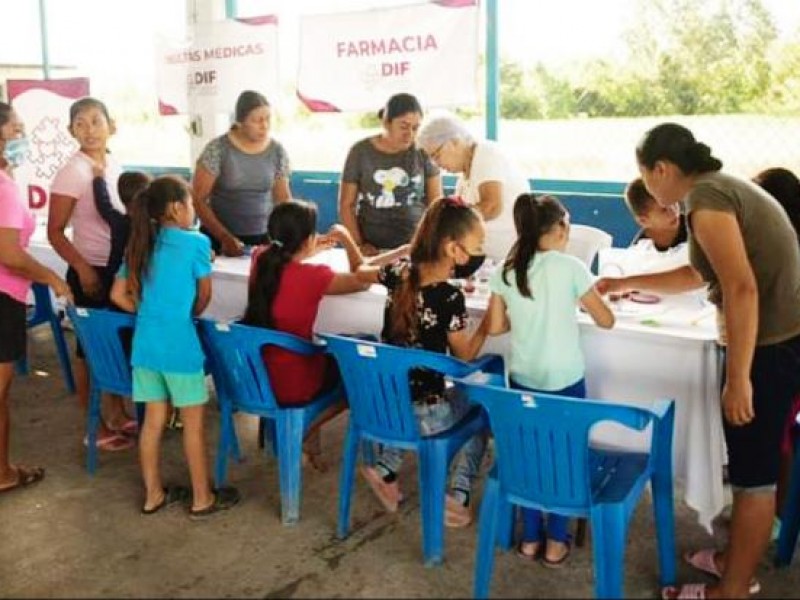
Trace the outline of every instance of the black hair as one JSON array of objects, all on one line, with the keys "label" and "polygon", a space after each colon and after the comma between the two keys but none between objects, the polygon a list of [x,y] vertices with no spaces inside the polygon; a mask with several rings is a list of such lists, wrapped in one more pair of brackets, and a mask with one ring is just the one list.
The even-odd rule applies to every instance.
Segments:
[{"label": "black hair", "polygon": [[91,108],[99,109],[104,115],[107,121],[110,123],[112,119],[106,105],[101,101],[92,97],[86,96],[72,103],[69,112],[69,127],[72,128],[75,120],[81,112]]},{"label": "black hair", "polygon": [[176,176],[166,175],[157,178],[136,195],[131,205],[131,233],[126,250],[125,257],[128,268],[128,288],[136,299],[140,298],[142,282],[147,275],[161,221],[170,205],[175,202],[185,203],[190,197],[189,188],[185,181]]},{"label": "black hair", "polygon": [[711,148],[703,143],[697,142],[690,130],[685,127],[675,123],[663,123],[646,132],[636,149],[636,157],[639,164],[649,169],[653,169],[657,161],[666,160],[675,164],[686,175],[692,175],[718,171],[722,169],[722,162],[711,154]]},{"label": "black hair", "polygon": [[256,109],[263,106],[269,107],[270,104],[265,96],[258,92],[249,90],[241,92],[236,102],[235,111],[235,121],[238,123],[243,123],[251,112]]},{"label": "black hair", "polygon": [[532,298],[528,280],[528,269],[536,254],[541,237],[547,233],[556,225],[562,223],[568,212],[555,197],[544,195],[538,197],[531,193],[524,193],[519,195],[515,202],[513,212],[514,222],[517,233],[517,239],[510,251],[503,265],[502,278],[504,283],[508,284],[508,273],[513,270],[517,287],[523,297]]},{"label": "black hair", "polygon": [[123,205],[128,207],[137,194],[146,189],[152,180],[152,177],[146,173],[138,171],[126,171],[120,174],[117,183],[118,194]]},{"label": "black hair", "polygon": [[653,197],[647,190],[641,178],[635,178],[626,186],[624,194],[624,199],[630,211],[637,217],[644,216],[652,207],[656,201]]},{"label": "black hair", "polygon": [[309,202],[293,200],[277,204],[270,213],[267,230],[271,242],[261,252],[256,261],[253,279],[249,282],[247,306],[242,320],[244,324],[269,328],[275,327],[272,308],[279,289],[282,274],[285,267],[306,242],[316,231],[317,215],[316,205]]},{"label": "black hair", "polygon": [[783,168],[770,168],[761,172],[754,178],[754,182],[770,194],[779,202],[786,212],[796,232],[800,235],[800,179],[790,170]]},{"label": "black hair", "polygon": [[440,259],[443,245],[448,240],[458,241],[464,238],[480,220],[479,214],[459,197],[445,197],[433,201],[427,208],[418,224],[411,241],[409,253],[410,261],[408,271],[394,291],[390,310],[391,321],[390,342],[399,345],[405,345],[418,326],[416,298],[420,287],[420,265],[434,263]]},{"label": "black hair", "polygon": [[387,101],[386,105],[379,110],[377,114],[379,119],[385,119],[389,122],[397,118],[406,114],[413,113],[423,116],[423,112],[420,104],[416,97],[407,93],[399,93],[394,95]]},{"label": "black hair", "polygon": [[4,102],[0,102],[0,127],[4,126],[10,121],[13,110],[10,104]]}]

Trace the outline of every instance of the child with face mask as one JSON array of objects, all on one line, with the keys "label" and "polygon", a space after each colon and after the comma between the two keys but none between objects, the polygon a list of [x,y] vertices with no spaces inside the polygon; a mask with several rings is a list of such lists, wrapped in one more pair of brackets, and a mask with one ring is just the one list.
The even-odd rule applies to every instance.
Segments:
[{"label": "child with face mask", "polygon": [[[384,284],[388,290],[381,338],[386,343],[450,354],[468,362],[476,357],[486,337],[484,320],[473,333],[467,330],[468,317],[463,292],[448,281],[452,278],[467,278],[479,268],[485,257],[483,246],[485,235],[483,221],[478,212],[456,196],[435,200],[426,211],[411,242],[409,257],[379,268],[363,266],[360,271],[368,282]],[[453,388],[446,388],[442,375],[416,368],[410,375],[410,385],[420,431],[423,436],[431,436],[451,428],[467,415],[471,407],[466,398]],[[456,459],[450,492],[446,500],[445,524],[449,527],[465,527],[473,521],[470,506],[471,486],[477,474],[485,451],[486,439],[484,435],[475,435],[464,447]],[[396,511],[402,498],[397,478],[402,461],[402,450],[385,446],[377,457],[376,466],[363,468],[362,473],[385,508],[391,512]]]}]

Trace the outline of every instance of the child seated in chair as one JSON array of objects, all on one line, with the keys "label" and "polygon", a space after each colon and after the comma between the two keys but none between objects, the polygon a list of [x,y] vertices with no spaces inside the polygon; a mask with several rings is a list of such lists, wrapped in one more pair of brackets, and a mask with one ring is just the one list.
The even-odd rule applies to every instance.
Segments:
[{"label": "child seated in chair", "polygon": [[[524,193],[517,198],[513,211],[517,240],[505,261],[490,279],[491,294],[488,311],[488,335],[498,335],[511,331],[511,359],[509,369],[510,384],[512,388],[585,398],[585,367],[576,315],[576,305],[580,304],[599,327],[611,328],[615,321],[614,315],[593,287],[593,278],[587,266],[579,259],[565,253],[569,237],[569,214],[555,198]],[[539,510],[523,509],[524,534],[517,550],[518,556],[531,561],[540,559],[546,567],[561,567],[569,556],[571,545],[567,531],[568,517],[551,513],[546,515]]]},{"label": "child seated in chair", "polygon": [[[411,243],[410,257],[381,267],[362,267],[361,272],[369,282],[380,283],[388,289],[381,340],[395,345],[451,354],[462,360],[471,360],[476,357],[486,337],[483,322],[473,333],[467,330],[468,318],[463,291],[448,282],[450,278],[466,278],[476,271],[484,261],[485,230],[480,215],[460,198],[442,198],[431,203],[420,221]],[[454,427],[470,412],[471,406],[463,394],[454,393],[455,388],[446,389],[443,376],[426,370],[416,369],[410,375],[411,394],[420,431],[423,436],[431,436]],[[470,506],[471,489],[485,451],[485,435],[476,435],[466,443],[458,455],[445,508],[445,525],[449,527],[465,527],[473,521]],[[366,467],[361,470],[377,497],[388,511],[395,513],[402,498],[397,477],[402,461],[402,450],[385,446],[377,456],[375,467]]]},{"label": "child seated in chair", "polygon": [[677,205],[661,206],[648,192],[641,178],[636,178],[627,185],[625,192],[625,202],[635,221],[641,228],[631,242],[631,247],[644,239],[651,239],[654,246],[659,252],[664,252],[683,243],[687,242],[688,238],[685,215],[680,212]]},{"label": "child seated in chair", "polygon": [[[269,328],[298,336],[310,341],[319,306],[325,295],[345,294],[363,290],[370,286],[354,272],[365,261],[347,228],[336,223],[324,237],[316,234],[317,210],[315,204],[293,200],[278,204],[271,212],[268,222],[269,243],[256,248],[252,253],[247,305],[242,324]],[[274,347],[264,349],[264,360],[276,400],[282,405],[293,406],[305,404],[323,392],[333,389],[339,383],[340,377],[334,358],[327,354],[304,356]],[[347,407],[343,400],[319,417],[311,427],[304,442],[304,461],[318,470],[325,470],[326,466],[321,457],[319,428]],[[337,273],[325,264],[310,264],[304,261],[322,248],[338,242],[347,251],[350,273]]]}]

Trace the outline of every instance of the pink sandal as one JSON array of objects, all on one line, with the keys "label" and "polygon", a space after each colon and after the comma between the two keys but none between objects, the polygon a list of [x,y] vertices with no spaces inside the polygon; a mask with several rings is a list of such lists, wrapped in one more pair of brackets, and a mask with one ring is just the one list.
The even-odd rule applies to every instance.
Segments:
[{"label": "pink sandal", "polygon": [[706,597],[707,584],[701,583],[691,583],[678,586],[668,586],[662,589],[661,596],[663,600],[704,600]]},{"label": "pink sandal", "polygon": [[[705,548],[692,553],[686,553],[683,558],[689,565],[700,571],[720,579],[722,575],[718,569],[716,563],[715,558],[717,551],[712,548]],[[758,580],[754,578],[750,581],[749,592],[752,595],[758,594],[762,589]]]}]

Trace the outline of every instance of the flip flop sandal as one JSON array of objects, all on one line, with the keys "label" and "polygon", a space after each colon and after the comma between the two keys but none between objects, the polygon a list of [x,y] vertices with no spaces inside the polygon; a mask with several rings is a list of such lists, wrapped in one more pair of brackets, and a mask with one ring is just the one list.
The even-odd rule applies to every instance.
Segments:
[{"label": "flip flop sandal", "polygon": [[527,542],[520,541],[517,545],[515,551],[516,556],[523,560],[527,562],[538,562],[541,557],[541,553],[542,545],[540,542],[536,550],[533,554],[524,553],[523,549],[523,545]]},{"label": "flip flop sandal", "polygon": [[191,499],[191,490],[184,486],[169,486],[163,488],[164,495],[161,501],[156,505],[149,509],[144,506],[143,505],[140,511],[142,515],[151,515],[157,512],[161,509],[172,504],[179,503],[185,503]]},{"label": "flip flop sandal", "polygon": [[670,586],[663,588],[661,596],[663,600],[705,600],[707,585],[703,583],[691,583],[678,586]]},{"label": "flip flop sandal", "polygon": [[17,475],[16,482],[0,489],[0,493],[10,492],[10,491],[30,486],[42,480],[45,474],[45,470],[41,467],[27,467],[20,465],[11,467],[16,471]]},{"label": "flip flop sandal", "polygon": [[[716,550],[712,548],[706,548],[694,552],[684,554],[684,561],[697,570],[720,579],[722,575],[719,571],[715,562]],[[749,592],[751,595],[758,594],[761,590],[760,582],[755,577],[750,581]]]},{"label": "flip flop sandal", "polygon": [[190,519],[195,520],[200,520],[223,510],[227,510],[237,504],[241,498],[239,491],[235,488],[231,487],[223,487],[218,489],[214,490],[214,500],[208,507],[198,510],[190,509],[189,512]]},{"label": "flip flop sandal", "polygon": [[541,562],[545,567],[553,569],[558,569],[563,567],[571,555],[572,545],[570,541],[565,542],[566,547],[566,551],[559,559],[555,560],[551,560],[547,558],[546,554],[546,550],[542,552]]},{"label": "flip flop sandal", "polygon": [[[112,452],[127,450],[133,448],[135,445],[135,440],[123,434],[112,434],[114,435],[96,439],[96,449]],[[88,447],[88,438],[86,435],[83,440],[83,444]]]}]

